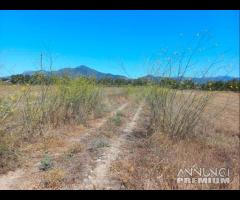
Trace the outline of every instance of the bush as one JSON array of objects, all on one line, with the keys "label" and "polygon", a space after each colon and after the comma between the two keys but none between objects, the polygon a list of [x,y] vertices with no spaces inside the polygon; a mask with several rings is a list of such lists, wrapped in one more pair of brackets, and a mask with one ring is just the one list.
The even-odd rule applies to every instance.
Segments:
[{"label": "bush", "polygon": [[55,107],[59,110],[57,111],[63,115],[59,117],[63,119],[63,122],[68,122],[72,119],[78,122],[84,122],[90,114],[95,112],[101,105],[101,100],[102,96],[101,93],[101,89],[96,85],[95,80],[89,79],[81,77],[83,78],[70,79],[66,78],[58,79],[56,83],[56,92],[57,96],[55,98]]},{"label": "bush", "polygon": [[161,132],[166,133],[173,137],[183,138],[195,135],[195,128],[198,124],[202,117],[203,111],[208,102],[210,97],[209,93],[200,92],[194,91],[176,90],[168,88],[156,86],[151,86],[148,93],[147,100],[151,110],[152,115],[151,117],[151,121],[154,129]]},{"label": "bush", "polygon": [[121,124],[121,118],[122,114],[119,112],[117,112],[113,119],[113,121],[116,126],[120,126]]},{"label": "bush", "polygon": [[101,89],[97,86],[94,80],[83,78],[70,79],[66,77],[61,78],[55,78],[54,85],[43,84],[39,86],[34,86],[38,88],[38,92],[32,90],[31,86],[24,86],[23,89],[24,96],[22,100],[22,105],[20,110],[23,129],[26,137],[27,137],[44,133],[50,126],[55,128],[63,124],[74,123],[81,123],[85,122],[88,117],[92,114],[96,114],[96,112],[100,110],[102,97],[101,93]]},{"label": "bush", "polygon": [[45,154],[43,159],[41,161],[39,168],[39,170],[46,171],[52,168],[53,166],[53,161],[52,157],[48,154]]}]

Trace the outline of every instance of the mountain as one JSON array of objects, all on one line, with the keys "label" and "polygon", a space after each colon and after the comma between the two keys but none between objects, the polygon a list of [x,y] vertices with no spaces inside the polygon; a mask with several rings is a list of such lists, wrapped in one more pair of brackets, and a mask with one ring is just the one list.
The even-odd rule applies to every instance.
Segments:
[{"label": "mountain", "polygon": [[240,79],[236,77],[226,76],[217,76],[215,77],[210,77],[196,78],[192,78],[192,79],[195,83],[199,83],[199,84],[208,82],[209,81],[214,81],[212,82],[221,81],[225,82],[235,79]]},{"label": "mountain", "polygon": [[[79,76],[92,77],[96,78],[97,80],[106,78],[115,79],[123,79],[127,80],[131,79],[125,76],[117,75],[112,75],[114,74],[100,72],[84,65],[80,65],[80,66],[73,68],[63,68],[59,70],[55,71],[47,71],[43,70],[35,71],[27,71],[22,74],[25,75],[32,75],[36,73],[42,73],[46,75],[55,75],[60,76],[67,75],[74,78]],[[215,77],[203,77],[199,78],[193,77],[183,77],[182,80],[191,80],[196,83],[199,84],[206,83],[209,81],[222,81],[226,82],[235,79],[239,79],[240,78],[228,76],[217,76]],[[158,81],[166,77],[157,76],[151,75],[150,74],[139,78],[139,79],[142,79],[154,81]],[[181,78],[179,77],[170,77],[173,79],[178,80]]]},{"label": "mountain", "polygon": [[119,75],[115,75],[108,73],[103,73],[95,70],[84,65],[81,65],[75,68],[65,68],[55,71],[51,71],[53,72],[43,70],[37,71],[27,71],[22,74],[27,75],[32,75],[36,73],[42,73],[46,75],[55,75],[60,76],[67,75],[71,77],[85,76],[86,77],[94,77],[97,79],[111,78],[112,79],[128,79],[127,77]]}]

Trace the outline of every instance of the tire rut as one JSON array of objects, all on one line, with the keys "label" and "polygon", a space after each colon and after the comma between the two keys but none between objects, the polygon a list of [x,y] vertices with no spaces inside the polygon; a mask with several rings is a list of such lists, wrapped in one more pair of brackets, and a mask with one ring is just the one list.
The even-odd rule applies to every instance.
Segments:
[{"label": "tire rut", "polygon": [[143,103],[141,103],[138,108],[133,118],[127,125],[120,136],[110,144],[110,147],[106,149],[101,156],[96,161],[97,163],[95,168],[88,173],[88,178],[84,179],[83,181],[83,185],[80,186],[80,188],[74,188],[77,189],[120,189],[119,183],[113,180],[109,177],[110,168],[113,161],[117,159],[121,151],[121,146],[126,142],[127,138],[127,136],[131,134],[132,133],[143,107]]}]

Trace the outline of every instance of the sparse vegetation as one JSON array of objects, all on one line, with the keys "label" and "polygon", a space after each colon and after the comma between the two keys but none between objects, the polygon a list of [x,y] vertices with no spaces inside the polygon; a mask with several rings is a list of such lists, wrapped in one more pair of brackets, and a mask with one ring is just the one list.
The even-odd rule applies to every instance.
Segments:
[{"label": "sparse vegetation", "polygon": [[78,143],[74,145],[66,152],[65,153],[66,158],[71,158],[76,154],[82,152],[83,148],[84,148],[82,144]]},{"label": "sparse vegetation", "polygon": [[[146,190],[165,189],[169,190],[176,189],[238,189],[239,185],[238,173],[239,167],[238,151],[239,145],[239,110],[235,109],[240,107],[236,102],[240,103],[238,94],[217,92],[211,98],[203,112],[202,118],[208,122],[206,124],[200,123],[201,127],[197,131],[198,134],[194,137],[187,136],[182,139],[173,139],[171,135],[158,129],[148,130],[145,123],[146,117],[142,116],[138,123],[138,127],[135,134],[140,135],[139,129],[149,133],[144,137],[136,138],[126,146],[127,152],[121,153],[118,159],[112,165],[111,171],[123,186],[123,188],[129,190],[142,189]],[[180,169],[189,168],[195,165],[198,167],[205,167],[205,169],[213,168],[229,168],[231,172],[230,180],[231,184],[177,184],[176,179],[178,173]],[[221,116],[215,117],[210,117],[212,112],[216,112],[216,107],[222,106],[227,101],[227,107],[223,110]],[[151,116],[152,110],[146,105],[144,112],[147,116]],[[204,125],[204,131],[202,128]]]},{"label": "sparse vegetation", "polygon": [[[198,158],[206,156],[206,160],[198,163],[200,165],[210,163],[210,156],[220,156],[213,161],[222,166],[233,165],[234,161],[228,158],[227,165],[221,162],[222,157],[228,157],[224,151],[231,152],[232,156],[236,157],[236,150],[225,147],[223,152],[218,149],[224,147],[215,131],[212,137],[208,136],[208,128],[211,121],[208,113],[212,114],[217,111],[212,108],[211,112],[207,110],[215,96],[219,87],[223,87],[223,84],[213,82],[199,88],[191,81],[176,82],[170,79],[165,79],[158,83],[148,81],[141,86],[136,84],[119,87],[103,87],[93,79],[83,78],[72,79],[67,77],[55,77],[48,81],[39,74],[35,81],[36,85],[23,83],[19,85],[8,85],[4,84],[0,86],[4,95],[0,99],[0,128],[1,137],[0,142],[0,173],[5,173],[20,166],[19,151],[28,143],[37,143],[40,138],[54,140],[54,136],[48,137],[48,131],[57,130],[64,126],[75,126],[88,123],[88,119],[93,119],[112,107],[106,107],[102,105],[117,105],[127,101],[137,104],[144,101],[146,114],[150,118],[148,126],[143,128],[148,132],[144,134],[136,132],[132,140],[136,143],[130,154],[125,156],[120,162],[114,162],[111,168],[117,177],[126,189],[177,189],[185,186],[176,185],[175,176],[179,167],[185,165],[179,160],[175,160],[171,157],[176,148],[183,160],[191,158],[188,162],[188,166]],[[39,169],[41,173],[40,188],[53,189],[60,189],[73,180],[70,175],[66,177],[64,165],[69,167],[74,161],[77,154],[80,160],[87,155],[87,150],[92,152],[91,156],[96,156],[106,149],[111,146],[111,140],[115,140],[122,133],[118,133],[129,119],[124,111],[117,111],[107,122],[108,127],[98,136],[93,136],[87,149],[81,143],[71,144],[63,153],[63,158],[58,160],[53,159],[50,153],[46,153],[40,161]],[[234,188],[236,184],[236,167],[232,167],[234,183],[229,186],[220,186]],[[62,139],[58,138],[59,142],[53,145],[45,145],[44,150],[54,146],[64,146]],[[229,89],[238,87],[237,82],[233,81],[227,85]],[[191,157],[190,154],[196,154],[196,149],[204,151],[198,156]],[[78,163],[76,170],[83,165]],[[214,134],[218,137],[213,140]],[[168,157],[168,161],[163,160]]]},{"label": "sparse vegetation", "polygon": [[46,153],[41,161],[39,168],[40,170],[45,171],[46,171],[50,169],[54,166],[53,161],[53,160],[52,156]]},{"label": "sparse vegetation", "polygon": [[[146,135],[139,132],[134,133],[133,141],[135,145],[130,148],[132,151],[118,162],[114,162],[111,168],[117,177],[121,177],[121,181],[125,189],[155,189],[160,188],[167,189],[180,188],[185,186],[180,186],[175,183],[175,175],[180,166],[184,166],[184,160],[189,159],[188,165],[195,162],[199,159],[198,165],[210,164],[210,157],[215,156],[214,162],[222,166],[235,165],[232,169],[236,178],[236,162],[229,158],[224,165],[222,161],[227,156],[225,152],[232,152],[231,155],[236,158],[235,144],[232,140],[229,148],[222,140],[226,141],[227,133],[225,129],[220,133],[219,128],[215,128],[216,131],[210,134],[206,130],[210,130],[211,121],[208,116],[209,113],[214,113],[215,111],[211,104],[215,97],[219,93],[213,92],[190,90],[179,90],[163,86],[151,85],[135,87],[131,86],[119,88],[105,88],[102,90],[93,82],[87,82],[83,79],[77,80],[69,80],[66,78],[56,81],[55,85],[17,86],[12,94],[11,86],[2,86],[11,88],[7,91],[9,95],[4,98],[17,103],[13,113],[9,113],[5,121],[1,127],[2,132],[0,153],[1,161],[1,174],[18,167],[18,154],[17,152],[19,141],[23,140],[30,143],[35,141],[30,138],[47,137],[47,130],[58,130],[62,125],[81,124],[87,121],[88,117],[95,112],[96,104],[101,107],[102,99],[101,94],[103,90],[108,96],[107,103],[112,102],[130,101],[135,104],[139,104],[146,97],[145,112],[146,116],[143,115],[139,123],[143,125],[147,115],[151,119],[148,127],[143,127],[144,131],[146,128]],[[122,128],[128,121],[128,116],[125,111],[118,111],[109,120],[107,126],[113,125],[114,131],[114,136],[106,137],[109,127],[104,128],[101,135],[93,135],[88,148],[83,147],[83,143],[78,143],[70,145],[63,153],[63,158],[55,161],[50,153],[44,154],[39,166],[42,179],[39,188],[54,189],[58,189],[64,187],[71,181],[75,182],[72,178],[73,174],[66,176],[64,171],[68,168],[60,169],[66,165],[68,167],[74,163],[76,154],[79,158],[78,165],[74,169],[79,171],[80,163],[88,150],[100,153],[111,146],[111,140],[116,138]],[[25,129],[24,124],[18,122],[19,125],[15,129],[11,120],[16,119],[16,113],[23,117],[23,109],[26,109],[25,113],[34,113],[35,105],[42,116],[45,114],[49,121],[41,121],[39,116],[34,119],[39,122],[36,125],[42,124],[40,129],[35,127],[33,132],[29,129]],[[76,105],[79,103],[84,106],[84,112]],[[40,101],[42,93],[47,96],[45,100]],[[24,130],[29,130],[29,132],[22,134],[17,134]],[[235,183],[228,188],[234,188],[236,185],[236,179],[234,179]],[[39,103],[31,105],[31,102],[37,101]],[[195,151],[203,152],[197,156]],[[223,134],[221,137],[226,138],[220,140],[219,134]],[[174,159],[179,155],[182,160]],[[10,130],[11,134],[6,134],[6,130]],[[12,100],[11,96],[15,96],[16,100]],[[236,133],[230,130],[230,135]],[[57,136],[51,136],[52,141]],[[179,154],[175,156],[176,148]],[[50,116],[55,117],[51,122]],[[59,147],[63,145],[59,140]],[[219,151],[219,148],[224,148],[224,150]],[[201,161],[204,156],[207,159]],[[224,101],[219,103],[223,106]],[[23,91],[25,96],[21,97]],[[212,110],[209,112],[209,105]],[[163,161],[167,156],[168,160]],[[79,90],[78,85],[82,85]],[[101,102],[96,102],[97,98]],[[215,106],[220,106],[215,102]],[[205,126],[205,130],[200,126]],[[68,159],[65,163],[63,159]],[[52,111],[58,111],[53,114]],[[49,110],[52,106],[54,109]],[[25,120],[28,118],[21,117]]]},{"label": "sparse vegetation", "polygon": [[[94,80],[83,78],[69,79],[68,77],[58,78],[54,78],[54,84],[50,86],[43,76],[38,75],[38,81],[39,85],[34,86],[30,85],[14,86],[1,86],[2,89],[7,88],[15,90],[13,94],[5,93],[7,94],[0,97],[0,135],[1,133],[0,145],[10,149],[15,149],[16,152],[18,148],[23,142],[33,142],[44,134],[46,135],[49,129],[63,126],[63,125],[84,123],[92,115],[99,115],[102,109],[102,96],[101,87],[97,86]],[[6,168],[8,159],[0,159],[1,168]]]},{"label": "sparse vegetation", "polygon": [[14,169],[18,167],[19,166],[18,161],[18,152],[14,149],[10,147],[2,142],[0,142],[0,174],[4,173],[12,169]]},{"label": "sparse vegetation", "polygon": [[109,144],[106,138],[104,137],[98,137],[100,138],[96,138],[93,142],[91,146],[91,150],[94,151],[98,149],[99,148],[109,147]]},{"label": "sparse vegetation", "polygon": [[122,114],[119,112],[117,112],[113,119],[113,121],[116,126],[120,126],[121,124],[121,120]]},{"label": "sparse vegetation", "polygon": [[61,169],[52,169],[43,173],[39,187],[41,188],[48,189],[60,189],[63,185],[65,176],[65,172]]}]

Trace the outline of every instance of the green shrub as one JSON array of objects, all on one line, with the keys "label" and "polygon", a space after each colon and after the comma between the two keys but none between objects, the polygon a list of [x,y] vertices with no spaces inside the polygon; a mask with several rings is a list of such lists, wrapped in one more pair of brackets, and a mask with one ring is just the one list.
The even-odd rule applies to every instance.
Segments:
[{"label": "green shrub", "polygon": [[41,161],[39,168],[39,170],[46,171],[52,168],[53,166],[53,161],[52,157],[48,154],[45,154],[43,159]]},{"label": "green shrub", "polygon": [[122,122],[121,117],[122,117],[122,113],[118,112],[117,112],[115,116],[113,117],[113,121],[116,126],[120,126]]}]

